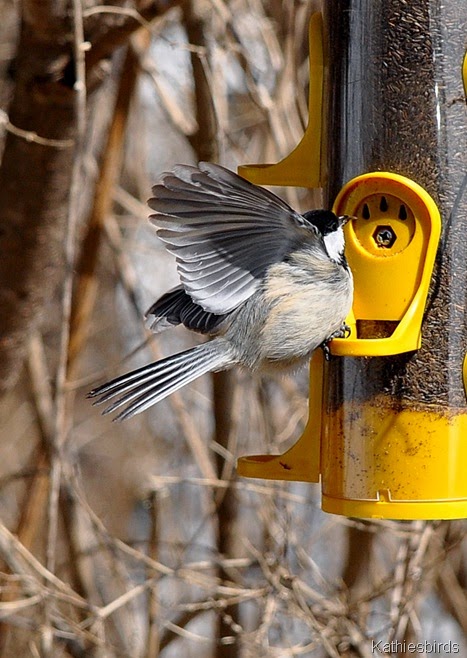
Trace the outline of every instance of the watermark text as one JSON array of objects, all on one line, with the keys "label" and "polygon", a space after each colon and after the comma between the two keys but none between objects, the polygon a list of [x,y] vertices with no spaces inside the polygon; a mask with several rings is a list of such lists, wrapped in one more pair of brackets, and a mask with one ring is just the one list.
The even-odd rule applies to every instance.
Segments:
[{"label": "watermark text", "polygon": [[446,642],[428,641],[416,642],[396,641],[386,642],[382,640],[378,641],[372,640],[371,651],[382,655],[386,654],[390,655],[400,653],[417,653],[429,655],[432,654],[459,654],[460,650],[459,643],[451,641]]}]

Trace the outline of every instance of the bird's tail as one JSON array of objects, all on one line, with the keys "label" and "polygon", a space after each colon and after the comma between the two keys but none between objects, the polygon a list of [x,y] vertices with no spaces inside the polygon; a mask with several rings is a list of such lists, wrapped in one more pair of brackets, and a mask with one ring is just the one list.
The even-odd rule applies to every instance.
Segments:
[{"label": "bird's tail", "polygon": [[97,399],[94,404],[100,404],[116,398],[102,413],[107,414],[126,406],[113,420],[123,420],[131,417],[147,409],[205,373],[224,369],[235,363],[231,356],[231,349],[223,339],[218,338],[214,340],[139,368],[106,383],[90,391],[88,397]]}]

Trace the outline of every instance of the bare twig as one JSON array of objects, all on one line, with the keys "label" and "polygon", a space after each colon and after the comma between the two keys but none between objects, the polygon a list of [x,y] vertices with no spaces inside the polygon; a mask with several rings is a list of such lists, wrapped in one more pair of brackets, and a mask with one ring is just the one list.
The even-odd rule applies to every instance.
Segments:
[{"label": "bare twig", "polygon": [[[56,564],[56,557],[60,484],[62,473],[63,449],[67,434],[68,417],[66,411],[66,402],[67,398],[65,389],[70,331],[75,253],[75,239],[81,188],[82,165],[84,153],[86,122],[85,49],[84,30],[82,12],[82,4],[80,0],[73,0],[74,26],[75,90],[75,111],[77,131],[77,138],[65,235],[65,274],[62,292],[60,326],[61,326],[59,356],[55,379],[54,420],[52,446],[48,517],[48,528],[46,554],[47,571],[54,572]],[[47,627],[43,636],[43,650],[47,656],[54,652],[52,634],[47,634]],[[51,627],[50,611],[48,607],[47,626]]]},{"label": "bare twig", "polygon": [[93,87],[95,82],[99,80],[100,76],[97,70],[104,60],[108,58],[121,46],[126,43],[132,34],[142,26],[151,31],[151,23],[155,18],[164,14],[170,9],[177,6],[181,0],[169,0],[160,4],[157,0],[140,5],[139,11],[131,7],[115,7],[107,5],[96,6],[88,9],[86,15],[88,19],[97,14],[116,14],[119,20],[114,24],[103,21],[95,23],[90,38],[92,49],[88,52],[86,60],[87,68],[87,83],[89,87]]},{"label": "bare twig", "polygon": [[[158,625],[159,621],[158,617],[160,612],[155,583],[151,588],[149,594],[150,598],[148,606],[148,625],[146,658],[158,658],[160,651],[160,635]],[[154,492],[150,497],[151,511],[151,529],[148,554],[151,559],[156,560],[159,558],[159,506],[158,493]]]},{"label": "bare twig", "polygon": [[17,574],[28,577],[27,585],[34,594],[41,590],[42,586],[41,581],[43,580],[60,593],[66,594],[76,607],[86,609],[89,607],[87,601],[82,598],[68,585],[56,576],[40,563],[4,525],[0,523],[0,550],[2,557],[9,565],[12,571]]},{"label": "bare twig", "polygon": [[[174,412],[174,417],[180,425],[202,475],[209,479],[216,479],[215,471],[206,446],[190,417],[181,395],[177,392],[170,396],[169,400]],[[132,266],[123,249],[123,241],[117,223],[113,217],[108,217],[106,224],[107,235],[115,252],[122,282],[130,300],[138,322],[144,314],[140,306],[136,286],[137,279]],[[156,359],[162,358],[155,343],[150,343],[149,348]],[[150,332],[144,332],[147,338]],[[145,330],[140,323],[141,331]]]},{"label": "bare twig", "polygon": [[[195,94],[196,119],[198,127],[195,133],[189,137],[191,143],[197,155],[198,160],[218,162],[219,156],[219,141],[218,126],[210,81],[209,66],[209,60],[204,54],[191,52],[191,57]],[[207,47],[205,33],[206,29],[205,22],[199,12],[201,6],[191,0],[183,0],[182,4],[183,20],[189,42],[206,52]]]},{"label": "bare twig", "polygon": [[45,146],[61,149],[70,148],[74,146],[74,140],[60,140],[41,137],[34,131],[24,130],[14,125],[10,122],[7,114],[2,110],[0,110],[0,127],[2,126],[10,133],[24,139],[28,142],[33,142]]},{"label": "bare twig", "polygon": [[393,624],[390,636],[390,641],[395,640],[400,640],[404,638],[411,615],[414,610],[419,598],[420,591],[424,581],[422,577],[422,569],[425,558],[430,545],[430,540],[433,534],[433,528],[432,524],[424,522],[413,522],[413,533],[408,539],[408,550],[406,558],[401,590],[398,596],[397,614],[393,620]]},{"label": "bare twig", "polygon": [[[80,258],[77,268],[78,284],[72,311],[70,341],[68,357],[68,378],[72,379],[76,358],[87,336],[89,320],[94,304],[97,292],[96,267],[104,223],[110,211],[113,198],[113,190],[120,172],[124,139],[130,104],[138,77],[138,60],[131,47],[128,47],[120,78],[119,87],[111,124],[102,158],[102,163],[86,234],[82,243]],[[145,39],[147,48],[149,41]]]},{"label": "bare twig", "polygon": [[82,6],[80,0],[74,0],[74,48],[76,65],[75,108],[77,127],[77,140],[71,187],[65,244],[65,276],[62,294],[61,313],[61,330],[59,358],[55,380],[55,410],[53,446],[56,452],[53,458],[49,515],[49,532],[47,554],[47,566],[50,571],[54,570],[55,562],[58,499],[61,468],[60,454],[66,437],[66,398],[65,389],[72,304],[72,298],[75,255],[75,238],[81,189],[81,170],[84,153],[84,145],[86,122],[86,103],[84,34],[82,18]]}]

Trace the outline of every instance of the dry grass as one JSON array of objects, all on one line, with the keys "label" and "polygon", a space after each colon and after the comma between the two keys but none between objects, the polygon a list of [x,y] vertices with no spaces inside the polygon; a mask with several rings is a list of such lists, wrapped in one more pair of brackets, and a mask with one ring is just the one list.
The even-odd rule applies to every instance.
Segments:
[{"label": "dry grass", "polygon": [[[215,429],[210,382],[203,381],[177,394],[147,414],[122,425],[114,425],[83,398],[96,380],[187,344],[193,339],[182,332],[151,342],[141,320],[147,302],[172,283],[173,269],[146,227],[145,201],[152,178],[176,159],[196,159],[202,145],[226,163],[277,161],[297,143],[305,122],[306,25],[313,3],[205,0],[167,14],[151,25],[152,47],[148,47],[147,31],[136,35],[123,64],[115,62],[116,94],[110,85],[86,113],[84,87],[76,102],[83,132],[75,166],[68,225],[68,262],[78,263],[64,273],[63,295],[53,302],[43,331],[31,341],[27,366],[15,390],[2,399],[0,437],[0,559],[0,656],[149,658],[179,656],[229,658],[374,656],[373,641],[436,640],[459,642],[467,630],[465,522],[426,523],[362,522],[321,514],[315,485],[237,480],[234,467],[238,454],[285,449],[302,431],[307,417],[306,373],[278,381],[254,381],[244,372],[229,378],[228,423]],[[284,192],[295,206],[313,204],[318,198],[290,189]],[[92,120],[100,103],[107,103],[111,127]],[[171,52],[180,64],[177,82],[161,57]],[[83,38],[76,19],[76,60],[82,64]],[[185,33],[199,35],[198,43],[187,43]],[[184,55],[196,63],[192,79]],[[220,389],[216,404],[227,404]]]}]

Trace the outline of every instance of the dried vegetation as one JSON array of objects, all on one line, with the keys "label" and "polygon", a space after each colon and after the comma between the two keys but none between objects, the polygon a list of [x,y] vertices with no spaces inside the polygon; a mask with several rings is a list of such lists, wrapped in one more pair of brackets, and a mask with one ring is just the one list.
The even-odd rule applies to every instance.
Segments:
[{"label": "dried vegetation", "polygon": [[[177,394],[154,410],[123,425],[114,425],[83,398],[88,388],[98,380],[188,344],[194,339],[182,332],[151,341],[142,319],[147,304],[176,280],[172,264],[147,227],[145,201],[156,175],[179,160],[215,159],[233,167],[239,163],[278,161],[298,142],[306,120],[307,20],[316,3],[249,0],[187,0],[165,12],[150,1],[103,7],[75,0],[70,14],[65,3],[22,2],[23,28],[43,30],[57,50],[29,76],[39,85],[42,64],[49,87],[40,86],[40,93],[58,93],[53,84],[74,75],[74,93],[59,106],[69,125],[64,128],[39,114],[37,94],[18,120],[17,93],[9,73],[22,70],[27,33],[17,40],[18,6],[3,0],[0,9],[5,18],[2,41],[2,125],[6,134],[1,179],[10,182],[10,197],[0,191],[7,224],[27,211],[29,250],[12,274],[28,291],[30,306],[3,306],[2,314],[17,313],[2,323],[3,336],[13,335],[15,344],[2,346],[3,372],[13,372],[0,404],[0,656],[146,658],[182,656],[227,658],[375,656],[373,641],[431,640],[461,642],[467,626],[465,523],[359,522],[321,514],[316,486],[240,480],[235,475],[235,458],[242,453],[283,450],[301,433],[307,416],[306,373],[276,381],[255,381],[244,373],[221,374]],[[320,195],[284,190],[295,206],[318,204]],[[65,247],[50,261],[38,241],[50,239]],[[36,158],[35,188],[26,180],[31,162],[17,161],[12,171],[12,158]],[[64,42],[49,27],[57,20],[52,12],[62,11]],[[25,204],[17,203],[21,194],[33,195]],[[24,271],[34,261],[32,282]],[[12,188],[11,175],[21,176]]]}]

